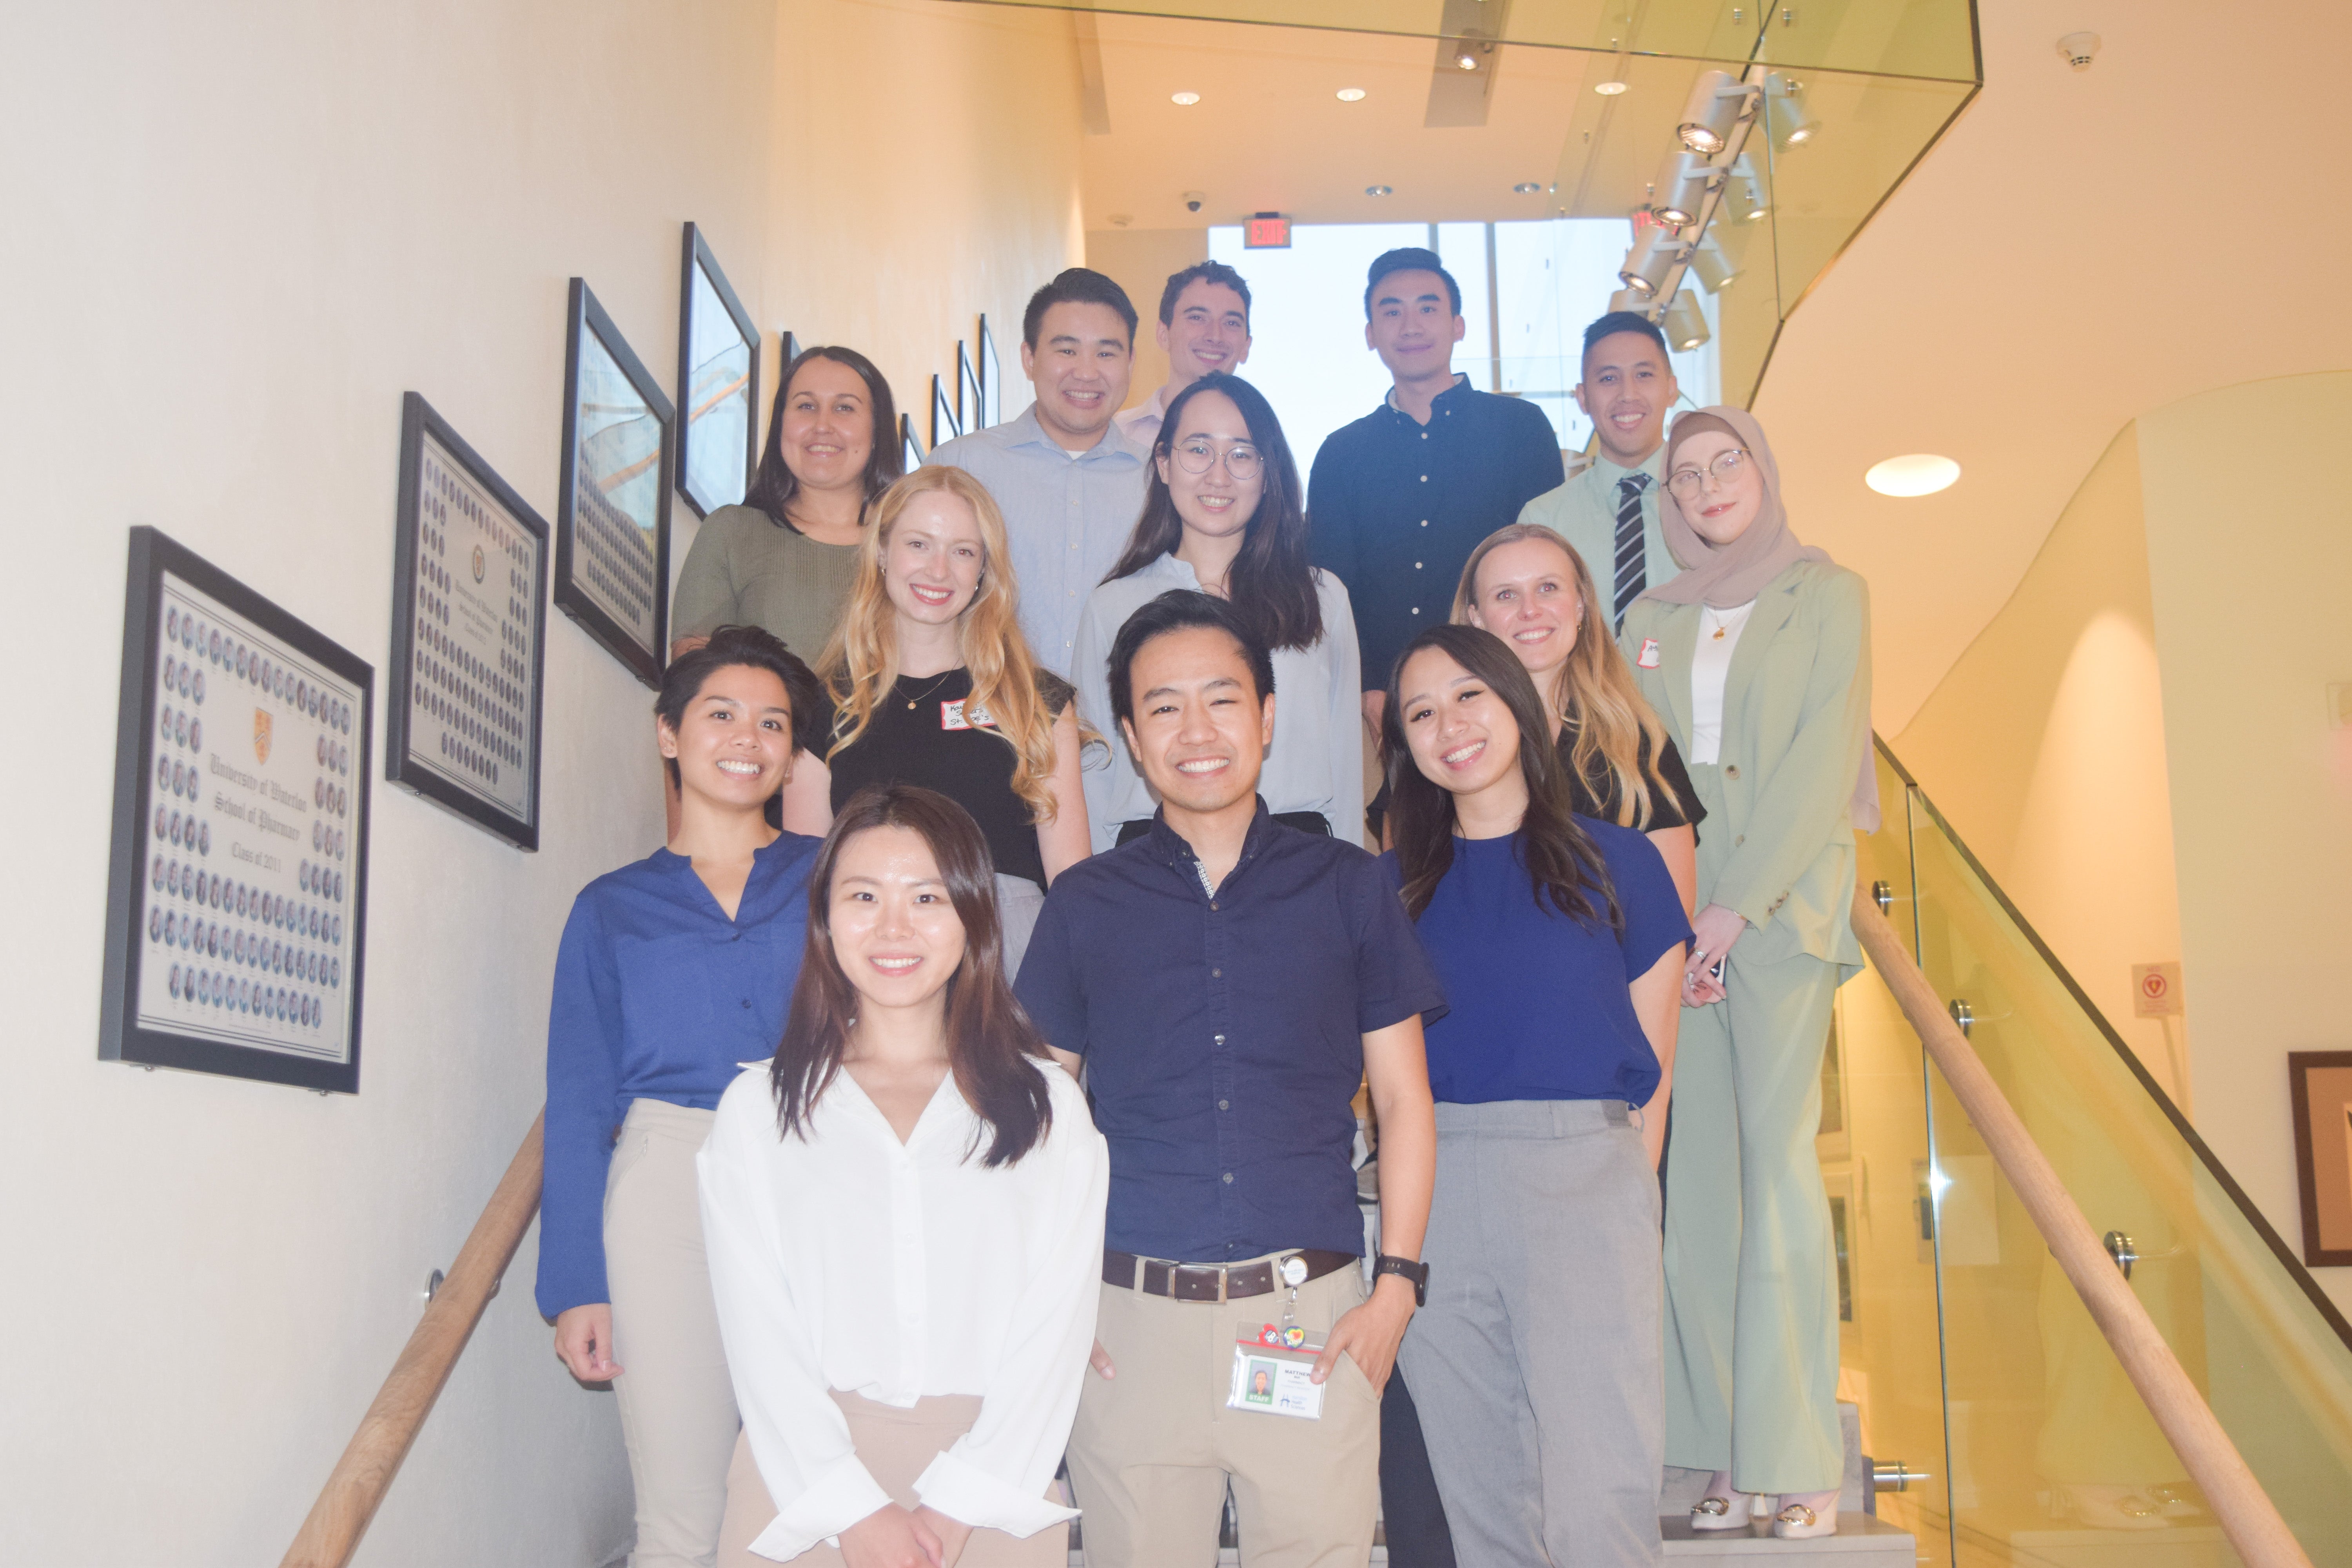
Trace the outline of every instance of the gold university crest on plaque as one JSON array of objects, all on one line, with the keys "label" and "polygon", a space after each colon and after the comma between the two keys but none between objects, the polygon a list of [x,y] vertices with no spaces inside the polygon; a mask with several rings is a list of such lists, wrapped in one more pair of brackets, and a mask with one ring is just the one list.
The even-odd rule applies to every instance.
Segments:
[{"label": "gold university crest on plaque", "polygon": [[254,714],[253,742],[257,762],[266,764],[271,752],[272,716],[268,710],[257,708]]}]

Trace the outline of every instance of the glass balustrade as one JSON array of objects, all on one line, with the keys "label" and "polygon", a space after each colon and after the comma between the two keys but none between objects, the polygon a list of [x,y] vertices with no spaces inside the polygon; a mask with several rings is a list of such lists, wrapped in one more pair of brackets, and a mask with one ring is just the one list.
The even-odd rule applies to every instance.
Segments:
[{"label": "glass balustrade", "polygon": [[[1880,1496],[1881,1511],[1919,1536],[1922,1561],[1956,1564],[2198,1565],[2238,1560],[1979,1138],[1874,974],[1864,973],[1841,991],[1836,1037],[1825,1066],[1821,1157],[1839,1237],[1845,1394],[1862,1406],[1865,1452],[1926,1478]],[[1891,920],[2090,1222],[2128,1269],[2133,1289],[2315,1563],[2352,1563],[2352,1343],[2338,1316],[1918,790],[1882,759],[1885,826],[1864,841],[1862,880],[1879,884]]]}]

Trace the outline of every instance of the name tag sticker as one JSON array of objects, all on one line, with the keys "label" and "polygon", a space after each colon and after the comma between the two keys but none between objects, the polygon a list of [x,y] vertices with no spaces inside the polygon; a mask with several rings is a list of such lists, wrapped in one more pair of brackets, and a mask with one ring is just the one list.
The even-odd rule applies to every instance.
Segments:
[{"label": "name tag sticker", "polygon": [[983,707],[972,707],[967,711],[968,699],[941,701],[941,729],[950,731],[983,728],[996,728],[995,722]]},{"label": "name tag sticker", "polygon": [[1325,1387],[1310,1381],[1313,1368],[1323,1346],[1306,1343],[1304,1332],[1294,1329],[1286,1333],[1269,1326],[1262,1331],[1243,1331],[1236,1346],[1227,1407],[1244,1411],[1319,1421]]},{"label": "name tag sticker", "polygon": [[1644,638],[1636,661],[1638,668],[1652,669],[1659,668],[1661,661],[1659,642],[1654,638]]}]

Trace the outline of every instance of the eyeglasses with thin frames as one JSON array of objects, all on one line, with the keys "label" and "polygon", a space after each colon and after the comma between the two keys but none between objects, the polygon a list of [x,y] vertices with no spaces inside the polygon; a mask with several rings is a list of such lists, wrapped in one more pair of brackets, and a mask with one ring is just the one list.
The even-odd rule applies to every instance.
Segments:
[{"label": "eyeglasses with thin frames", "polygon": [[[1218,463],[1220,455],[1209,440],[1203,437],[1186,440],[1175,447],[1172,455],[1178,467],[1195,476],[1206,475]],[[1262,470],[1263,460],[1258,449],[1249,444],[1237,442],[1227,447],[1221,456],[1227,472],[1234,480],[1245,482],[1257,477]]]},{"label": "eyeglasses with thin frames", "polygon": [[1718,454],[1704,469],[1695,467],[1679,468],[1667,479],[1667,488],[1679,500],[1688,500],[1697,495],[1711,481],[1715,489],[1726,488],[1736,479],[1749,460],[1749,456],[1744,448],[1734,447]]}]

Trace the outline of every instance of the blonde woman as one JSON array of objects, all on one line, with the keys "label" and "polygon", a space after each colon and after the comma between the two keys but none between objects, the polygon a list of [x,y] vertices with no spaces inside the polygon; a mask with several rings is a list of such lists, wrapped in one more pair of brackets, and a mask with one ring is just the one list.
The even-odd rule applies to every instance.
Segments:
[{"label": "blonde woman", "polygon": [[1090,851],[1080,769],[1082,737],[1071,687],[1036,661],[1022,632],[1003,515],[984,485],[960,468],[933,465],[900,479],[883,494],[864,541],[847,605],[817,668],[834,706],[827,755],[797,768],[783,795],[783,821],[789,831],[822,836],[836,812],[864,785],[903,783],[936,790],[960,804],[982,828],[999,878],[1009,972],[1016,972],[1047,884]]},{"label": "blonde woman", "polygon": [[1643,832],[1664,858],[1688,916],[1695,909],[1696,825],[1706,815],[1674,741],[1636,685],[1633,669],[1608,634],[1609,621],[1586,563],[1560,535],[1542,524],[1515,523],[1491,533],[1473,550],[1458,586],[1451,619],[1491,632],[1512,648],[1547,703],[1553,738],[1567,771],[1573,812]]}]

